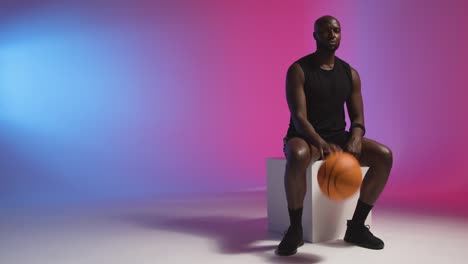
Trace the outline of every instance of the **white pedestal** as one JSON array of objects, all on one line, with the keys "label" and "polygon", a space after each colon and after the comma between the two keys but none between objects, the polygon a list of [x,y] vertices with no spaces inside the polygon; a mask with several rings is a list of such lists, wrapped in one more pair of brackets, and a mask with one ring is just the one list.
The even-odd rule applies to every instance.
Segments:
[{"label": "white pedestal", "polygon": [[[331,200],[322,193],[318,184],[317,175],[319,168],[323,161],[316,161],[307,168],[306,176],[307,178],[307,190],[304,201],[302,222],[304,235],[304,240],[313,243],[343,238],[346,230],[346,221],[352,218],[359,196],[359,191],[348,199],[339,202]],[[283,234],[288,228],[290,223],[284,184],[284,176],[286,163],[286,159],[282,158],[267,158],[267,202],[268,224],[269,230]],[[367,173],[369,167],[361,167],[363,176]],[[365,224],[371,224],[371,214],[370,212]]]}]

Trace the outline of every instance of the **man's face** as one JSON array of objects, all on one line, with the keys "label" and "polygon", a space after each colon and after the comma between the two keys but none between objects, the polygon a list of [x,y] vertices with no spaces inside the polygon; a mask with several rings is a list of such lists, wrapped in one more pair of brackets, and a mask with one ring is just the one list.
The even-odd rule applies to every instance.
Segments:
[{"label": "man's face", "polygon": [[339,48],[341,37],[341,28],[339,22],[335,19],[328,19],[318,24],[316,28],[314,33],[314,37],[317,42],[318,48],[327,50],[334,51]]}]

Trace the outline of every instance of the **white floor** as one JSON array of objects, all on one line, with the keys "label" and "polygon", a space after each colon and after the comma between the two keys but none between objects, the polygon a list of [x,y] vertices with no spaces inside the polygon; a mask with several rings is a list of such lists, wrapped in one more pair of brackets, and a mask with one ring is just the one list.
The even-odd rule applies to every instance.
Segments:
[{"label": "white floor", "polygon": [[455,219],[404,214],[396,212],[387,212],[378,208],[374,209],[372,231],[386,242],[385,250],[376,251],[350,246],[339,240],[316,244],[307,244],[300,248],[298,254],[290,257],[279,257],[274,254],[274,250],[279,242],[281,235],[268,233],[267,227],[265,192],[257,191],[231,194],[152,201],[143,201],[136,203],[123,203],[104,208],[65,210],[61,212],[2,213],[0,221],[0,263],[4,264],[105,263],[207,263],[374,263],[468,263],[468,219]]}]

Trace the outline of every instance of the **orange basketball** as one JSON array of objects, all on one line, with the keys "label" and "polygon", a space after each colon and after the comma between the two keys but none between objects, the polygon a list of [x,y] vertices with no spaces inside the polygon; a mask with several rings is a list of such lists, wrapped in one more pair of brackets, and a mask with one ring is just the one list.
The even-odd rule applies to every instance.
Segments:
[{"label": "orange basketball", "polygon": [[319,169],[317,178],[321,191],[328,197],[333,200],[337,201],[345,199],[353,195],[359,190],[362,180],[362,172],[359,163],[355,157],[348,153],[344,152],[337,152],[331,154],[324,160]]}]

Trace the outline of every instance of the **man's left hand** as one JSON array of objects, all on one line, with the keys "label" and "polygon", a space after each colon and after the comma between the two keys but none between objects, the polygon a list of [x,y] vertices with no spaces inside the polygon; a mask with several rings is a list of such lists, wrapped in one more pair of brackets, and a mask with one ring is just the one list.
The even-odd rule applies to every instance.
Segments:
[{"label": "man's left hand", "polygon": [[361,154],[362,146],[362,138],[356,137],[351,137],[345,146],[344,150],[349,153],[356,157],[358,160]]}]

